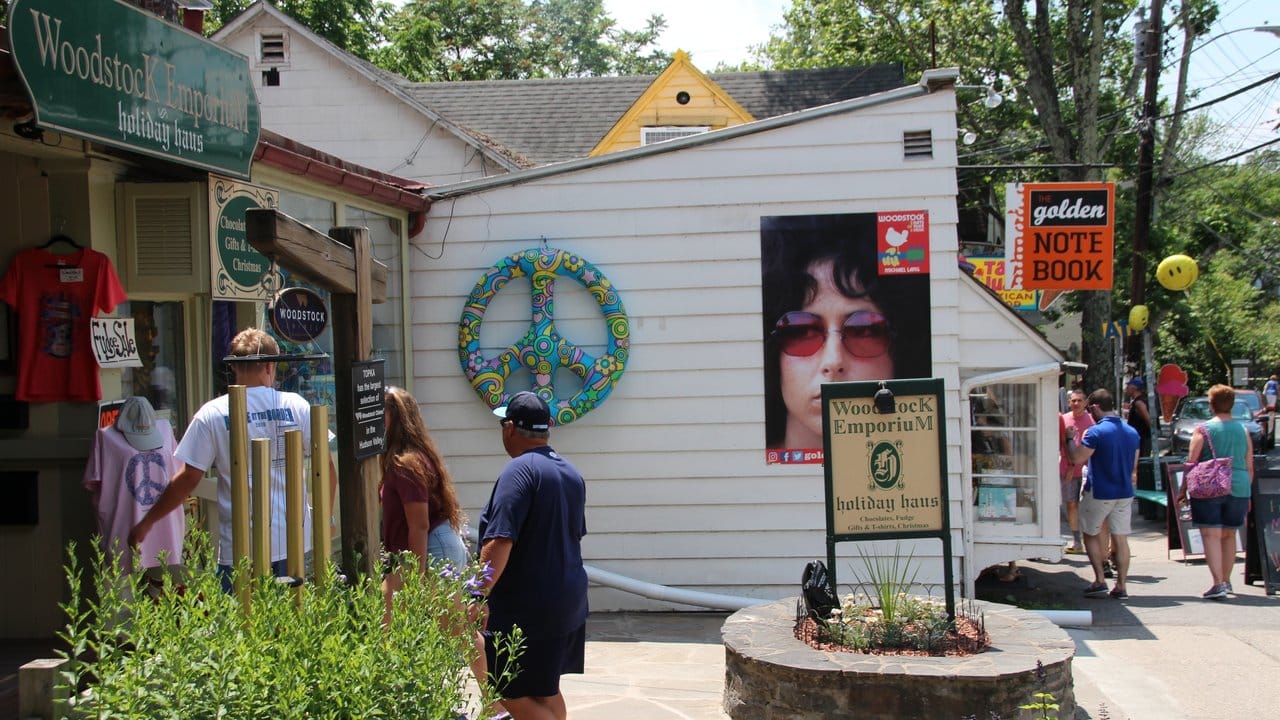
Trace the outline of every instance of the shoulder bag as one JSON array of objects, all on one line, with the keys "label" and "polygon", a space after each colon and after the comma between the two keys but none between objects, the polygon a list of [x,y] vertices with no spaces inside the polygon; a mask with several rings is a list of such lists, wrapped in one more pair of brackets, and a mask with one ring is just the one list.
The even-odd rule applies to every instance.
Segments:
[{"label": "shoulder bag", "polygon": [[829,572],[825,564],[820,560],[815,560],[806,564],[801,579],[802,598],[806,615],[818,620],[827,618],[833,609],[839,607],[839,602],[831,585]]},{"label": "shoulder bag", "polygon": [[1210,460],[1203,460],[1191,466],[1186,473],[1187,495],[1194,499],[1209,499],[1229,495],[1231,491],[1232,461],[1231,457],[1217,457],[1207,428],[1202,424],[1197,429],[1204,437],[1211,456]]}]

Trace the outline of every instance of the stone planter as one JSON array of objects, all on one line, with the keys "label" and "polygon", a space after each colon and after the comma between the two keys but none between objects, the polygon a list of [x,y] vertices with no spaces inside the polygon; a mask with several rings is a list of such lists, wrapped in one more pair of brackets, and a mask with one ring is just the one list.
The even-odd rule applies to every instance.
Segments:
[{"label": "stone planter", "polygon": [[[872,655],[814,650],[793,636],[796,598],[740,610],[727,619],[721,632],[726,651],[726,673],[723,708],[733,720],[813,720],[836,717],[875,720],[961,720],[972,715],[984,720],[995,713],[1005,720],[1034,716],[1018,706],[1032,702],[1036,692],[1051,692],[1059,706],[1056,717],[1073,718],[1075,710],[1071,664],[1076,646],[1066,633],[1040,615],[1011,606],[974,600],[977,611],[983,613],[992,644],[984,653],[965,657],[928,657]],[[1044,666],[1044,682],[1035,678],[1037,660]]]}]

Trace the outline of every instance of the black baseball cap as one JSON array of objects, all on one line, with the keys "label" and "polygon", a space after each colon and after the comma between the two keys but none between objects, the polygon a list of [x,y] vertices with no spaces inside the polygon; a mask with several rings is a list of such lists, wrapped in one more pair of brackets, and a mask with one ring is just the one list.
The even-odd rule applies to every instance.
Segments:
[{"label": "black baseball cap", "polygon": [[545,401],[538,395],[530,391],[523,391],[513,395],[506,405],[496,409],[492,412],[500,418],[511,420],[516,427],[527,431],[542,432],[548,431],[550,426],[550,410]]}]

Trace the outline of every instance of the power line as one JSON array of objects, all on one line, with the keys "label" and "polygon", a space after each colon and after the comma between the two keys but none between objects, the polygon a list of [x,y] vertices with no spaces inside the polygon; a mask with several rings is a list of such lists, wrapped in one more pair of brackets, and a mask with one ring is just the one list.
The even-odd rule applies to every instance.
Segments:
[{"label": "power line", "polygon": [[1280,78],[1280,71],[1269,75],[1255,82],[1219,97],[1191,107],[1185,108],[1178,112],[1165,114],[1154,119],[1158,120],[1165,120],[1174,117],[1179,114],[1186,114],[1224,101],[1272,81]]}]

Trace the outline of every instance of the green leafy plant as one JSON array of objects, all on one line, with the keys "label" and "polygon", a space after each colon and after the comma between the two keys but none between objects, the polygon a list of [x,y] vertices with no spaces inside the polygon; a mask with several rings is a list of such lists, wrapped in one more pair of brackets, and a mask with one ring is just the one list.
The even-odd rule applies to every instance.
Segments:
[{"label": "green leafy plant", "polygon": [[913,587],[919,569],[913,566],[914,550],[904,560],[900,555],[900,546],[895,546],[895,552],[890,556],[860,554],[866,573],[865,578],[854,572],[858,587],[869,588],[869,593],[875,600],[885,624],[891,625],[897,623],[909,600],[908,591]]},{"label": "green leafy plant", "polygon": [[855,570],[856,584],[863,592],[842,595],[840,608],[833,610],[830,617],[818,620],[821,632],[830,642],[846,649],[860,652],[875,649],[903,649],[933,652],[940,650],[948,640],[954,628],[944,603],[938,599],[908,594],[919,572],[913,565],[914,555],[910,554],[904,559],[896,551],[892,556],[862,557],[866,576],[859,576]]},{"label": "green leafy plant", "polygon": [[[1037,720],[1057,720],[1057,712],[1059,709],[1059,704],[1055,702],[1055,698],[1051,693],[1041,692],[1033,693],[1033,702],[1019,706],[1020,709],[1027,710],[1032,710],[1039,714],[1035,716]],[[1053,716],[1048,715],[1051,711],[1055,713]]]},{"label": "green leafy plant", "polygon": [[[61,636],[66,643],[68,664],[62,679],[74,691],[67,716],[103,718],[411,718],[453,720],[464,707],[485,707],[497,699],[491,689],[476,690],[466,666],[475,655],[474,622],[468,619],[466,600],[481,568],[416,570],[416,562],[403,566],[404,587],[395,597],[390,625],[383,626],[384,602],[378,579],[366,577],[346,586],[330,572],[297,590],[263,577],[250,580],[250,612],[244,612],[238,598],[222,591],[207,536],[193,532],[183,559],[189,571],[180,583],[169,577],[149,594],[146,583],[119,573],[115,563],[96,550],[86,574],[70,548],[67,571],[71,599],[63,606],[69,622]],[[518,658],[522,638],[517,634],[500,639],[499,652]],[[248,572],[247,560],[236,569]]]}]

